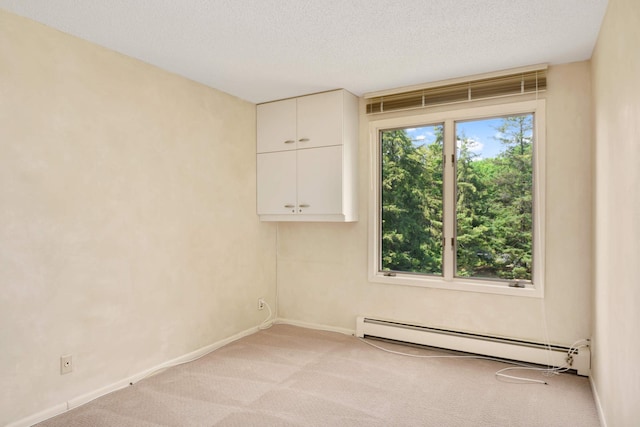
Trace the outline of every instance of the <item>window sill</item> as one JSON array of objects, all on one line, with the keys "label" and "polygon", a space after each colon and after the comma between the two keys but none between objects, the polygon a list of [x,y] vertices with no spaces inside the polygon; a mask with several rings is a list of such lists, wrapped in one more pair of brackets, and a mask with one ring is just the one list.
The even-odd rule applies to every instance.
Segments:
[{"label": "window sill", "polygon": [[369,275],[369,282],[393,285],[408,286],[470,292],[494,294],[523,297],[543,298],[542,286],[535,287],[531,284],[527,284],[524,288],[509,287],[508,283],[499,281],[481,280],[455,278],[452,280],[446,280],[441,277],[431,277],[427,276],[397,273],[395,276],[387,276],[380,272]]}]

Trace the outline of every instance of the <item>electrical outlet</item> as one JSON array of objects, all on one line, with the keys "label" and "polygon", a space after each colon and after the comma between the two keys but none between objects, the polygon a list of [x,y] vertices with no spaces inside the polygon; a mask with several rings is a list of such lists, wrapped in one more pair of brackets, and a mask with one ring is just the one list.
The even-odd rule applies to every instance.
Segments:
[{"label": "electrical outlet", "polygon": [[60,373],[63,374],[67,374],[72,372],[73,370],[72,357],[71,355],[60,356]]},{"label": "electrical outlet", "polygon": [[570,367],[573,366],[573,355],[570,355],[570,354],[566,356],[565,360],[566,364]]},{"label": "electrical outlet", "polygon": [[258,310],[263,310],[265,306],[265,302],[263,298],[259,298],[258,301]]}]

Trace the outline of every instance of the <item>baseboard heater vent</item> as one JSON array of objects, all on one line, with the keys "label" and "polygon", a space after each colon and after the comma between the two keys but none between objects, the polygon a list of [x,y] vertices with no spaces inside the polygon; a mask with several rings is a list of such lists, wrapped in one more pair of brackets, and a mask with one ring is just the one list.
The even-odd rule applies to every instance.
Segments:
[{"label": "baseboard heater vent", "polygon": [[[567,365],[567,358],[569,347],[554,345],[549,346],[545,344],[448,330],[434,328],[366,317],[357,317],[356,336],[361,337],[374,337],[476,354],[543,365],[551,364],[552,366],[559,367]],[[579,375],[590,376],[590,352],[588,347],[580,348],[570,361],[570,369],[575,370]]]}]

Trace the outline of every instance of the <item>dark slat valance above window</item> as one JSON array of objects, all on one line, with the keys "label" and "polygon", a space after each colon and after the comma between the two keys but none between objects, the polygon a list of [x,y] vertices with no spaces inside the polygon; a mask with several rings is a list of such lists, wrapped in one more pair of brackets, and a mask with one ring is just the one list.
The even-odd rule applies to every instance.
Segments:
[{"label": "dark slat valance above window", "polygon": [[541,92],[547,89],[546,69],[541,69],[489,77],[473,79],[466,81],[457,81],[453,83],[438,85],[402,92],[393,93],[386,95],[373,95],[367,99],[366,112],[372,114],[429,107],[431,106],[464,102],[493,98]]}]

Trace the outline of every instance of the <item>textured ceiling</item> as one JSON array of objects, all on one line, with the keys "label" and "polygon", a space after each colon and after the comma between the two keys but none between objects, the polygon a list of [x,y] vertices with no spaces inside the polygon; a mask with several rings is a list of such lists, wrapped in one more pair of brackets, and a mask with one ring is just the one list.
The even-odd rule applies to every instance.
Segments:
[{"label": "textured ceiling", "polygon": [[241,0],[1,0],[0,7],[218,89],[256,103],[342,87],[357,94],[540,63],[566,63],[590,58],[608,0]]}]

